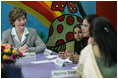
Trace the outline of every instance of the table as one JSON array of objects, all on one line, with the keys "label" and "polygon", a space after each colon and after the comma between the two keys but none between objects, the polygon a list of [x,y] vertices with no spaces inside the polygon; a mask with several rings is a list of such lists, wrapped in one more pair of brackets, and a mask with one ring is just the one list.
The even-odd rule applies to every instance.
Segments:
[{"label": "table", "polygon": [[67,65],[63,67],[57,65],[53,62],[47,63],[37,64],[29,63],[32,61],[36,61],[47,60],[51,60],[53,59],[46,58],[44,54],[42,53],[38,54],[36,54],[36,58],[32,59],[19,59],[16,63],[17,66],[20,66],[22,71],[23,77],[28,78],[51,78],[52,76],[51,75],[51,71],[54,70],[64,70],[73,69],[71,68],[75,66],[78,64],[67,63]]}]

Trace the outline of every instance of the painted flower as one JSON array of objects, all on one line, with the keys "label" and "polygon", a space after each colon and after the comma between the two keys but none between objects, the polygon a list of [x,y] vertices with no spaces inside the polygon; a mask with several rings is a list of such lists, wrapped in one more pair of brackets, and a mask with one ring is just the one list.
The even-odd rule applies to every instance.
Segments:
[{"label": "painted flower", "polygon": [[52,6],[51,4],[51,9],[54,11],[62,11],[60,12],[64,11],[64,10],[66,6],[66,3],[69,11],[69,12],[74,13],[78,12],[77,11],[77,8],[75,4],[75,2],[69,1],[53,1]]},{"label": "painted flower", "polygon": [[9,58],[8,57],[7,55],[3,55],[3,59],[5,60]]}]

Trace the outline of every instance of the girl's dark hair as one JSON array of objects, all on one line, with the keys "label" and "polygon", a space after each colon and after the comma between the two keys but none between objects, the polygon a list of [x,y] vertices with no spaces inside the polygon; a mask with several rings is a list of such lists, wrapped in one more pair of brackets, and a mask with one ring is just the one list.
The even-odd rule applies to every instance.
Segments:
[{"label": "girl's dark hair", "polygon": [[[78,40],[74,39],[75,42],[74,47],[74,52],[78,52],[76,53],[80,55],[81,50],[87,45],[87,42],[88,38],[82,37],[84,38],[80,41],[76,41]],[[82,29],[81,26],[83,24],[79,23],[81,24],[76,24],[73,30],[74,33],[74,29],[77,28]]]},{"label": "girl's dark hair", "polygon": [[91,24],[90,27],[89,32],[90,30],[90,36],[93,37],[95,42],[97,43],[100,50],[101,57],[102,56],[103,56],[105,60],[105,65],[111,66],[112,64],[117,63],[117,33],[115,31],[113,26],[109,20],[104,17],[98,17],[94,19]]},{"label": "girl's dark hair", "polygon": [[73,31],[74,33],[74,29],[77,28],[82,29],[81,26],[83,24],[79,23],[81,24],[76,24],[74,28],[73,27]]},{"label": "girl's dark hair", "polygon": [[86,19],[87,19],[88,23],[91,24],[92,20],[97,17],[99,16],[95,14],[91,14],[85,17],[83,18]]}]

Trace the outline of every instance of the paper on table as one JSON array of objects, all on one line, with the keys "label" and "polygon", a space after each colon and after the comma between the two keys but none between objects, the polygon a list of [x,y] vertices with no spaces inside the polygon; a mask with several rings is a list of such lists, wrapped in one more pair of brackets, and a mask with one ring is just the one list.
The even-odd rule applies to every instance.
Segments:
[{"label": "paper on table", "polygon": [[28,53],[23,53],[24,58],[23,56],[22,58],[24,59],[25,58],[30,59],[28,58],[33,59],[35,58],[36,60],[36,53],[34,52],[26,52]]},{"label": "paper on table", "polygon": [[64,59],[65,63],[66,62],[72,63],[73,62],[68,59],[70,58]]},{"label": "paper on table", "polygon": [[58,58],[58,56],[57,57],[57,58],[51,61],[55,62],[57,59],[59,59],[62,61],[71,63],[73,62],[68,59],[70,58],[64,59]]},{"label": "paper on table", "polygon": [[33,61],[30,63],[37,64],[46,63],[53,62],[49,60],[43,60],[41,61]]},{"label": "paper on table", "polygon": [[60,78],[73,77],[77,76],[77,74],[76,70],[71,70],[73,69],[69,70],[54,70],[51,72],[52,76],[52,78]]},{"label": "paper on table", "polygon": [[30,59],[34,59],[35,58],[36,60],[36,53],[34,52],[29,52],[30,56]]},{"label": "paper on table", "polygon": [[72,69],[77,70],[77,66],[73,67],[72,68]]},{"label": "paper on table", "polygon": [[50,60],[52,61],[56,64],[60,66],[63,66],[67,64],[65,63],[71,63],[73,62],[68,59],[70,58],[64,59],[62,59],[58,57],[56,59]]},{"label": "paper on table", "polygon": [[57,58],[51,61],[55,62],[54,63],[60,66],[64,66],[65,65],[65,61],[64,60],[60,58]]},{"label": "paper on table", "polygon": [[25,56],[21,58],[30,58],[30,54],[28,53],[23,53],[23,56]]},{"label": "paper on table", "polygon": [[44,54],[47,55],[51,55],[53,53],[52,50],[46,49],[45,48]]},{"label": "paper on table", "polygon": [[46,56],[46,58],[54,58],[59,56],[57,55],[48,55],[50,56]]}]

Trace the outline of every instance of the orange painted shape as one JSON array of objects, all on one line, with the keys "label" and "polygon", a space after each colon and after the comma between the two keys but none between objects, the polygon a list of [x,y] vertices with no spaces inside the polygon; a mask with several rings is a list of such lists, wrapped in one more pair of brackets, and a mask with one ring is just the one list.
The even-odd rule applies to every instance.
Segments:
[{"label": "orange painted shape", "polygon": [[43,1],[37,2],[39,1],[19,1],[22,3],[30,7],[45,17],[51,22],[57,17],[52,13],[54,12],[50,12],[47,8],[45,8],[44,4],[43,6],[41,5],[43,4],[39,3]]}]

